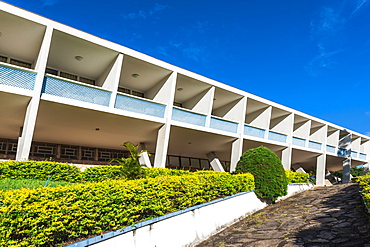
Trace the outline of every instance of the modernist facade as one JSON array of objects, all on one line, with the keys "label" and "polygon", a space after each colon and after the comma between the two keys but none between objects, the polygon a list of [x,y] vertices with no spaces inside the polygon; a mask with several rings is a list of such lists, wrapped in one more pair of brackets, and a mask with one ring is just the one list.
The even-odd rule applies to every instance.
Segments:
[{"label": "modernist facade", "polygon": [[10,5],[0,1],[0,158],[14,158],[18,160],[26,160],[30,158],[50,158],[78,162],[106,162],[112,158],[126,154],[119,146],[126,141],[143,144],[151,154],[151,166],[196,169],[208,169],[210,165],[217,170],[222,170],[222,164],[234,169],[242,153],[248,149],[264,145],[280,156],[286,169],[302,167],[308,170],[316,168],[318,184],[323,184],[326,169],[337,170],[368,163],[370,155],[370,137],[366,136],[273,102],[191,72],[140,53]]}]

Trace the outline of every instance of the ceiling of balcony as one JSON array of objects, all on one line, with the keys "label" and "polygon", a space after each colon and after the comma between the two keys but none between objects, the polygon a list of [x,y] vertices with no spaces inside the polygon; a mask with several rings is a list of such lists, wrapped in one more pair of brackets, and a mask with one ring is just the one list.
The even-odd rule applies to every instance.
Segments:
[{"label": "ceiling of balcony", "polygon": [[210,89],[211,85],[205,83],[189,77],[185,76],[181,74],[178,74],[177,78],[175,96],[175,102],[184,103],[190,99],[203,92]]},{"label": "ceiling of balcony", "polygon": [[[54,31],[53,34],[47,66],[51,68],[76,75],[85,77],[96,80],[112,65],[118,55],[118,52],[109,49],[90,42],[70,35],[59,31]],[[80,56],[83,58],[80,62],[76,60],[75,56]]]},{"label": "ceiling of balcony", "polygon": [[[124,55],[124,59],[120,79],[120,87],[132,89],[144,93],[149,90],[157,84],[168,78],[171,73],[171,71],[165,69],[155,65],[136,58]],[[132,76],[136,74],[138,76]]]},{"label": "ceiling of balcony", "polygon": [[27,62],[34,63],[37,59],[38,54],[41,46],[45,31],[46,27],[28,20],[0,11],[0,55],[6,56],[21,60]]},{"label": "ceiling of balcony", "polygon": [[0,137],[3,138],[13,139],[17,139],[20,133],[20,127],[23,126],[26,111],[28,104],[30,100],[30,97],[18,95],[2,92],[0,92]]}]

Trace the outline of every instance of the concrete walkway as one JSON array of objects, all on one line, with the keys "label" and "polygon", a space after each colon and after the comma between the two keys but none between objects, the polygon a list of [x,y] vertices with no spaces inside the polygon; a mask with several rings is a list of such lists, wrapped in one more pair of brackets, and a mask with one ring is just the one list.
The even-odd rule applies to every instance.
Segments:
[{"label": "concrete walkway", "polygon": [[221,232],[196,246],[199,247],[239,247],[243,246],[254,247],[269,247],[276,246],[280,247],[307,246],[311,247],[316,246],[355,247],[370,246],[370,221],[361,197],[359,193],[359,188],[357,184],[345,184],[328,187],[316,187],[312,190],[306,191],[285,200],[277,203],[255,213],[238,222]]}]

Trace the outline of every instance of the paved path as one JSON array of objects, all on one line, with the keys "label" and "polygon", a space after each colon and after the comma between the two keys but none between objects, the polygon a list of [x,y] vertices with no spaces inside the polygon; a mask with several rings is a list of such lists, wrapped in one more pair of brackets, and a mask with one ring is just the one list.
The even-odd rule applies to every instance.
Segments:
[{"label": "paved path", "polygon": [[264,209],[257,212],[236,223],[228,228],[196,246],[199,247],[239,247],[243,246],[254,247],[271,247],[275,246],[279,247],[308,246],[312,247],[316,246],[355,247],[370,246],[370,221],[361,197],[359,193],[359,188],[357,184],[347,184],[328,187],[316,187],[312,190],[306,191],[278,203],[269,206]]}]

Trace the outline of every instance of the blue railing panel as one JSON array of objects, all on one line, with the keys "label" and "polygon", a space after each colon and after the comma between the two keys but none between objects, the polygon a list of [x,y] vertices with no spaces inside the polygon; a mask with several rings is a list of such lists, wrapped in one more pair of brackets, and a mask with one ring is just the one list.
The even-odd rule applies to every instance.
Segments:
[{"label": "blue railing panel", "polygon": [[245,125],[244,128],[244,135],[252,136],[255,137],[264,138],[265,134],[265,130],[249,126]]},{"label": "blue railing panel", "polygon": [[366,160],[367,156],[366,154],[360,153],[359,158],[365,160]]},{"label": "blue railing panel", "polygon": [[0,66],[0,84],[26,89],[31,90],[35,89],[34,88],[36,78],[36,74],[29,72],[24,71],[10,68],[2,66]]},{"label": "blue railing panel", "polygon": [[268,134],[268,139],[270,140],[286,143],[287,137],[287,135],[282,134],[270,131]]},{"label": "blue railing panel", "polygon": [[163,118],[165,113],[165,110],[166,106],[164,105],[153,102],[148,101],[139,99],[124,95],[118,94],[117,95],[115,106],[115,108],[129,111],[148,115]]},{"label": "blue railing panel", "polygon": [[111,93],[106,91],[70,82],[49,77],[45,77],[42,92],[46,94],[67,98],[105,106],[109,106],[110,96],[111,98]]},{"label": "blue railing panel", "polygon": [[346,149],[338,148],[337,155],[340,157],[346,157],[348,152]]},{"label": "blue railing panel", "polygon": [[308,147],[312,149],[321,150],[322,150],[322,145],[323,144],[319,143],[313,141],[309,141]]},{"label": "blue railing panel", "polygon": [[230,132],[235,133],[237,133],[238,125],[237,123],[232,122],[225,120],[223,120],[216,118],[211,117],[210,126],[210,128],[212,128],[216,129]]},{"label": "blue railing panel", "polygon": [[305,147],[306,141],[305,139],[297,138],[298,137],[293,137],[292,140],[292,144],[298,146]]},{"label": "blue railing panel", "polygon": [[205,126],[206,120],[206,116],[200,114],[182,110],[181,109],[173,108],[172,114],[172,118],[170,119],[177,121],[192,124],[201,126]]},{"label": "blue railing panel", "polygon": [[328,145],[326,146],[326,150],[328,153],[332,153],[335,154],[336,148],[332,146]]},{"label": "blue railing panel", "polygon": [[351,151],[351,157],[353,158],[357,158],[358,157],[358,153],[354,151]]}]

